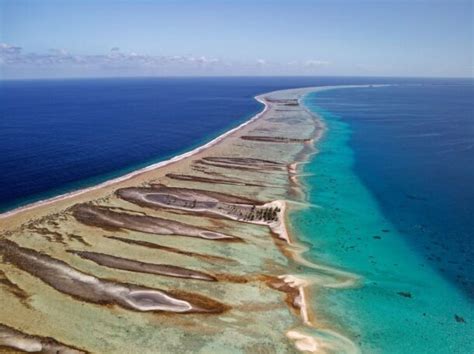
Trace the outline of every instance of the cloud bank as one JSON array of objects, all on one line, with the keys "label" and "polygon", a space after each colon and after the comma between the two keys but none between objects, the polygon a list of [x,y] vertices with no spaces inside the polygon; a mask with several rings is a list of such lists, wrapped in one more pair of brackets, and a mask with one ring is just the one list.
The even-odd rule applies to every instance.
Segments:
[{"label": "cloud bank", "polygon": [[112,47],[106,54],[94,54],[80,55],[71,53],[65,49],[51,49],[45,53],[27,52],[19,46],[4,43],[0,43],[0,78],[50,77],[73,76],[78,77],[105,76],[139,76],[143,75],[156,76],[219,75],[298,75],[317,74],[320,69],[331,64],[327,61],[316,59],[278,63],[259,58],[248,62],[222,59],[213,57],[188,55],[182,56],[148,55],[135,52],[124,52],[118,47]]}]

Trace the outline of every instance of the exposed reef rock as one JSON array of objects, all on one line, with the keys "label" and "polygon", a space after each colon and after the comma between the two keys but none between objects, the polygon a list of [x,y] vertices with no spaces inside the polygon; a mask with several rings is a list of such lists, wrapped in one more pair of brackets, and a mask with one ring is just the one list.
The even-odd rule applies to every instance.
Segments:
[{"label": "exposed reef rock", "polygon": [[108,236],[108,238],[129,244],[143,247],[152,249],[156,249],[177,254],[183,255],[199,259],[205,261],[217,262],[228,263],[235,263],[238,261],[233,260],[223,257],[182,250],[177,248],[166,246],[161,245],[154,243],[140,240],[136,240],[130,239],[114,236]]},{"label": "exposed reef rock", "polygon": [[77,204],[72,209],[72,213],[77,220],[87,225],[98,227],[108,230],[115,230],[125,229],[160,235],[179,236],[186,236],[218,241],[240,241],[240,238],[213,231],[167,219],[149,216],[138,215],[112,211],[110,208],[84,204]]},{"label": "exposed reef rock", "polygon": [[266,185],[247,182],[237,179],[210,178],[198,176],[188,175],[183,175],[168,173],[170,174],[166,174],[166,177],[173,179],[182,181],[197,182],[212,184],[225,184],[230,185],[247,186],[262,187]]},{"label": "exposed reef rock", "polygon": [[226,306],[208,298],[195,294],[180,293],[176,295],[164,291],[131,284],[127,284],[101,279],[79,271],[66,263],[39,252],[19,246],[11,240],[0,240],[0,253],[6,261],[38,278],[55,289],[76,299],[103,305],[115,305],[135,311],[160,311],[183,313],[197,312],[212,313],[225,311]]},{"label": "exposed reef rock", "polygon": [[286,137],[268,136],[267,136],[245,135],[247,136],[241,136],[241,139],[245,140],[262,142],[283,143],[306,143],[311,141],[311,139],[306,139],[290,138]]},{"label": "exposed reef rock", "polygon": [[70,250],[67,252],[77,255],[82,258],[92,261],[100,265],[112,268],[136,272],[147,273],[166,276],[190,279],[204,280],[209,281],[216,281],[216,278],[205,273],[167,264],[153,264],[104,254],[95,252],[77,251]]},{"label": "exposed reef rock", "polygon": [[202,159],[195,162],[197,164],[207,165],[217,167],[246,171],[266,171],[264,172],[274,171],[285,170],[285,164],[273,161],[251,158],[222,157],[206,157]]},{"label": "exposed reef rock", "polygon": [[194,214],[201,214],[215,217],[224,218],[256,224],[263,224],[268,225],[277,236],[289,242],[288,236],[282,220],[283,216],[284,202],[278,201],[265,204],[249,199],[227,194],[195,189],[183,188],[172,188],[161,185],[152,185],[152,188],[130,188],[120,189],[116,192],[119,197],[123,199],[141,206],[156,209],[173,209],[183,211]]},{"label": "exposed reef rock", "polygon": [[29,295],[26,291],[21,288],[16,284],[10,280],[6,274],[2,271],[0,271],[0,286],[4,287],[7,291],[29,307],[28,298],[29,300]]},{"label": "exposed reef rock", "polygon": [[59,342],[52,338],[48,337],[35,336],[23,333],[6,325],[0,324],[0,352],[3,352],[2,348],[22,351],[23,352],[27,352],[51,354],[57,354],[61,353],[66,354],[83,354],[87,352]]},{"label": "exposed reef rock", "polygon": [[197,214],[202,213],[212,214],[233,219],[241,219],[250,221],[255,220],[273,220],[277,218],[278,208],[261,210],[263,203],[253,200],[223,193],[187,188],[172,188],[162,185],[152,185],[152,188],[130,188],[120,189],[116,192],[119,197],[123,199],[141,206],[158,209],[163,208],[186,210]]}]

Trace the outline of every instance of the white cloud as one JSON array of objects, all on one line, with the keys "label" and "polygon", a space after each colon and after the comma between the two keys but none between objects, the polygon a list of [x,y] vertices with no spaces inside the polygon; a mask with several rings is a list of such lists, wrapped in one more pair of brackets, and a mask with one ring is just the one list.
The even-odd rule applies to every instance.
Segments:
[{"label": "white cloud", "polygon": [[266,73],[289,74],[314,74],[316,68],[321,68],[331,64],[327,61],[314,59],[303,61],[293,61],[285,63],[280,63],[260,58],[252,62],[246,61],[226,60],[209,56],[181,55],[164,56],[143,54],[138,52],[124,52],[118,47],[113,47],[107,52],[103,54],[81,55],[72,54],[65,49],[51,49],[45,53],[25,52],[21,47],[0,42],[0,64],[3,69],[8,69],[13,76],[20,75],[24,72],[30,72],[73,73],[78,76],[103,75],[193,75],[197,74],[244,75],[261,74],[264,68]]},{"label": "white cloud", "polygon": [[13,55],[18,55],[21,53],[22,49],[21,47],[17,46],[10,45],[6,43],[0,43],[0,56]]},{"label": "white cloud", "polygon": [[326,66],[330,64],[330,62],[329,61],[321,60],[317,60],[313,59],[311,60],[307,60],[304,64],[304,66],[309,67],[317,67]]},{"label": "white cloud", "polygon": [[61,56],[65,56],[69,55],[68,51],[64,49],[57,49],[53,48],[55,49],[49,49],[49,52],[56,55]]},{"label": "white cloud", "polygon": [[216,58],[212,58],[204,56],[197,57],[191,56],[160,56],[146,55],[135,52],[125,53],[120,51],[119,47],[112,47],[108,54],[88,55],[73,55],[64,49],[52,49],[45,53],[23,53],[21,47],[14,46],[4,43],[0,43],[0,64],[11,66],[43,66],[47,65],[52,66],[99,66],[103,68],[108,67],[131,67],[129,68],[152,67],[159,68],[167,65],[179,63],[186,65],[210,65],[217,64],[221,61]]}]

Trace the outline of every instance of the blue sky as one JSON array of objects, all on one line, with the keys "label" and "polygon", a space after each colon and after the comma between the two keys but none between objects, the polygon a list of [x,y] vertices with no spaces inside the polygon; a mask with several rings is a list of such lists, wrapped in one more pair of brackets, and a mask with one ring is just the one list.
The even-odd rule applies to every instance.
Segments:
[{"label": "blue sky", "polygon": [[333,0],[239,1],[180,0],[172,1],[128,1],[74,0],[52,1],[0,0],[0,77],[7,78],[184,75],[329,75],[473,77],[473,2],[460,0],[392,1]]}]

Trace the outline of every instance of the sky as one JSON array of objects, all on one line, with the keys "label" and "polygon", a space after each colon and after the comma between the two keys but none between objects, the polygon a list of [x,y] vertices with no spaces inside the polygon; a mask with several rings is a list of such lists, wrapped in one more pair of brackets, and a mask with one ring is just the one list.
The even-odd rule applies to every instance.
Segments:
[{"label": "sky", "polygon": [[300,75],[456,77],[473,77],[474,37],[473,0],[271,0],[174,0],[114,0],[0,0],[0,79],[139,76],[179,76]]}]

